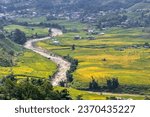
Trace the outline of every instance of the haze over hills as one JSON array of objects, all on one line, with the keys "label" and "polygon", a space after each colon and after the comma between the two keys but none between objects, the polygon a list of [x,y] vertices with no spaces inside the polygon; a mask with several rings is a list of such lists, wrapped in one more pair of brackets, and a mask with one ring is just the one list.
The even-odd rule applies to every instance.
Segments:
[{"label": "haze over hills", "polygon": [[[138,25],[143,26],[142,24],[146,25],[145,26],[149,24],[148,22],[149,16],[149,11],[137,13],[134,12],[139,9],[150,9],[150,0],[100,0],[44,0],[44,3],[43,0],[0,0],[0,13],[9,12],[8,16],[13,16],[11,17],[19,16],[24,17],[28,16],[32,16],[34,17],[35,15],[40,14],[39,17],[41,14],[48,15],[53,15],[59,18],[63,13],[63,18],[66,17],[77,19],[83,22],[87,22],[89,23],[93,22],[99,25],[99,21],[107,26],[111,26],[105,23],[112,21],[112,24],[119,25],[127,21],[129,21],[128,23],[130,24],[130,20],[132,20],[133,25],[137,24],[138,21]],[[9,20],[5,20],[5,18],[3,18],[3,13],[0,20],[1,22],[0,26],[9,24]],[[122,9],[126,9],[128,13],[128,11],[133,11],[133,12],[132,14],[128,14],[127,12],[125,16],[121,16],[124,15],[124,11],[120,13],[121,8]],[[116,20],[121,17],[122,20],[118,23],[117,23],[111,20]],[[99,14],[101,15],[96,17],[96,13],[101,11],[105,11]],[[145,18],[141,18],[141,16],[145,16]],[[107,14],[111,16],[108,18]],[[136,21],[134,20],[138,18],[140,18]],[[142,23],[146,21],[146,24]],[[81,12],[77,14],[76,13],[76,12]]]},{"label": "haze over hills", "polygon": [[[143,8],[143,6],[138,4],[142,4],[145,3],[149,5],[150,0],[119,0],[44,0],[44,3],[43,0],[1,0],[0,3],[4,3],[8,5],[10,7],[18,7],[20,8],[18,4],[20,4],[22,6],[30,7],[38,9],[42,8],[43,9],[53,9],[51,8],[59,9],[61,10],[62,8],[66,10],[78,10],[82,9],[86,10],[90,10],[92,9],[93,11],[102,10],[113,10],[123,8],[127,9],[128,8],[133,7],[131,6],[136,6],[137,3],[139,8]],[[59,6],[59,8],[56,7]]]}]

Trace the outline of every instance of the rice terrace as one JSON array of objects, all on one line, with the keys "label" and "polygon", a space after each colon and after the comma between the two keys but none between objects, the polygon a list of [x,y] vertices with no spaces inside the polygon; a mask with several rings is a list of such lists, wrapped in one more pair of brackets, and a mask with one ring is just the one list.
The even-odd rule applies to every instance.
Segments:
[{"label": "rice terrace", "polygon": [[[39,4],[35,2],[35,9],[20,9],[16,7],[24,3],[20,2],[14,2],[16,9],[13,13],[9,9],[11,3],[8,2],[1,4],[9,8],[5,11],[12,17],[0,17],[1,22],[0,29],[0,99],[5,100],[9,100],[13,99],[20,100],[66,100],[141,100],[150,100],[150,25],[149,20],[150,16],[148,8],[146,10],[140,6],[144,1],[130,3],[126,2],[120,2],[126,8],[118,8],[111,6],[111,11],[109,8],[109,1],[108,3],[103,0],[100,0],[107,6],[101,6],[100,8],[91,6],[91,11],[87,11],[86,7],[81,8],[78,2],[74,5],[78,5],[69,12],[72,2],[68,3],[70,7],[63,7],[64,4],[51,3],[57,8],[55,10],[50,8],[43,3],[41,3],[41,8],[36,8]],[[63,11],[57,7],[62,5]],[[150,5],[150,4],[147,0],[147,7]],[[135,8],[137,3],[139,8]],[[85,3],[90,5],[90,2]]]}]

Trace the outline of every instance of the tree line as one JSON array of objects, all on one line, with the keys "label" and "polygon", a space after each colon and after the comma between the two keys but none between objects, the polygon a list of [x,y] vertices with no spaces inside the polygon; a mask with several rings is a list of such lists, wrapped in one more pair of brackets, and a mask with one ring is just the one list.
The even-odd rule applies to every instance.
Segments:
[{"label": "tree line", "polygon": [[106,86],[103,86],[103,87],[98,84],[98,81],[95,80],[93,76],[92,79],[89,83],[89,90],[94,91],[100,91],[104,90],[113,91],[118,88],[119,88],[119,84],[120,86],[118,78],[112,78],[106,79]]},{"label": "tree line", "polygon": [[17,80],[13,74],[10,75],[4,78],[0,81],[0,99],[3,100],[70,100],[72,99],[67,89],[64,89],[60,91],[55,91],[50,81],[46,79],[27,78],[21,80]]},{"label": "tree line", "polygon": [[78,64],[78,60],[73,58],[68,55],[63,57],[65,58],[63,59],[65,59],[71,63],[70,70],[68,70],[66,74],[67,78],[68,83],[69,82],[72,82],[73,81],[73,77],[72,73],[77,69]]}]

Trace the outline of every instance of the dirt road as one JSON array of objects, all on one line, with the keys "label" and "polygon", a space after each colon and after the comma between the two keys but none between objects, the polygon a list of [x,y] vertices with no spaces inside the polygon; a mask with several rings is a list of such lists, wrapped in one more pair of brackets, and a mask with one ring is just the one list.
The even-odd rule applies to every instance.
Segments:
[{"label": "dirt road", "polygon": [[[54,55],[54,54],[43,49],[39,47],[34,46],[34,42],[35,43],[39,41],[48,40],[46,39],[51,39],[51,37],[44,37],[46,38],[34,39],[30,40],[25,43],[24,47],[33,51],[49,59],[55,63],[56,63],[58,67],[57,72],[52,80],[52,85],[54,86],[58,86],[60,81],[64,81],[67,80],[66,74],[67,70],[71,69],[70,68],[70,64],[69,62],[64,60],[62,57]],[[52,29],[52,36],[55,36],[62,35],[62,31],[57,29]]]},{"label": "dirt road", "polygon": [[141,97],[145,98],[145,95],[135,94],[127,94],[121,93],[123,94],[119,93],[115,93],[103,92],[96,92],[88,91],[88,93],[100,95],[110,96],[121,97]]}]

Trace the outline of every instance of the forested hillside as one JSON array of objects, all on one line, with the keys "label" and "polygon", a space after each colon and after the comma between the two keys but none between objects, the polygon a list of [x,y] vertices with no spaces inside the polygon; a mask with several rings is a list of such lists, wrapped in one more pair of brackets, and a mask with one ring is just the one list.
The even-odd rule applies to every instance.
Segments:
[{"label": "forested hillside", "polygon": [[21,51],[22,49],[22,47],[16,44],[9,39],[6,38],[5,35],[4,36],[1,32],[0,37],[0,66],[7,67],[13,66],[14,64],[13,60],[15,55]]},{"label": "forested hillside", "polygon": [[[29,7],[34,6],[34,8],[39,9],[51,9],[55,8],[58,10],[64,9],[67,10],[69,9],[74,10],[78,10],[80,9],[96,11],[101,10],[113,10],[123,8],[128,9],[126,8],[132,7],[132,6],[143,2],[147,3],[150,1],[148,0],[116,0],[44,0],[44,3],[43,0],[2,0],[0,2],[7,5],[9,9],[14,8],[18,8],[20,9],[22,7],[19,6],[25,6],[23,8],[25,8]],[[59,7],[57,8],[57,6],[61,6]]]}]

